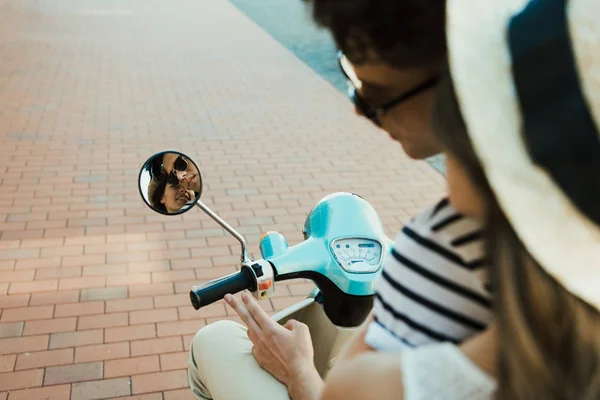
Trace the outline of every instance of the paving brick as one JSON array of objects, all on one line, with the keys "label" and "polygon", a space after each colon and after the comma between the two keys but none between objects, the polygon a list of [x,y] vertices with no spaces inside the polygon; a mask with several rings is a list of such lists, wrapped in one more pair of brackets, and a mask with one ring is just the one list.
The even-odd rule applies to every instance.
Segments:
[{"label": "paving brick", "polygon": [[129,378],[120,378],[118,379],[113,379],[107,380],[76,383],[72,384],[71,400],[98,400],[117,397],[118,396],[124,396],[131,393],[131,383]]},{"label": "paving brick", "polygon": [[122,397],[111,399],[114,400],[164,400],[163,397],[162,393],[153,393],[149,394],[143,394],[136,396],[132,396]]},{"label": "paving brick", "polygon": [[151,394],[141,395],[122,397],[111,399],[114,400],[164,400],[163,397],[162,393],[158,392],[160,393],[155,393]]},{"label": "paving brick", "polygon": [[127,264],[104,264],[102,265],[89,265],[83,267],[83,276],[99,276],[118,275],[127,273]]},{"label": "paving brick", "polygon": [[[63,291],[43,293],[35,293],[31,294],[30,306],[39,305],[44,305],[72,303],[79,301],[80,294],[80,290],[71,290],[67,291]],[[54,314],[56,316],[62,316]]]},{"label": "paving brick", "polygon": [[67,278],[80,277],[82,274],[82,267],[63,267],[61,268],[54,268],[40,269],[35,272],[35,280],[45,280],[57,278]]},{"label": "paving brick", "polygon": [[29,388],[41,386],[44,375],[44,369],[35,369],[33,370],[21,371],[4,373],[0,374],[0,386],[3,390],[12,391],[10,390]]},{"label": "paving brick", "polygon": [[87,255],[75,256],[62,256],[62,266],[80,266],[100,264],[104,264],[106,261],[106,256],[103,254],[85,254]]},{"label": "paving brick", "polygon": [[105,342],[108,343],[124,341],[129,341],[142,339],[155,338],[156,336],[156,328],[154,324],[146,324],[144,325],[138,325],[127,327],[111,328],[107,328],[105,332]]},{"label": "paving brick", "polygon": [[161,354],[183,351],[183,346],[181,337],[167,337],[155,339],[131,341],[131,356],[140,356],[154,354]]},{"label": "paving brick", "polygon": [[51,385],[87,381],[101,379],[103,374],[103,362],[92,362],[90,363],[84,363],[62,366],[50,367],[46,368],[44,379],[44,386]]},{"label": "paving brick", "polygon": [[24,323],[22,322],[13,322],[11,323],[0,323],[0,338],[18,337],[22,335]]},{"label": "paving brick", "polygon": [[150,323],[157,322],[174,321],[178,320],[178,314],[176,308],[169,308],[165,309],[161,309],[142,311],[134,311],[130,312],[130,324],[135,325],[133,324]]},{"label": "paving brick", "polygon": [[19,390],[14,390],[10,392],[9,400],[69,400],[71,393],[71,385],[58,385],[39,388],[34,388]]},{"label": "paving brick", "polygon": [[131,311],[153,309],[153,297],[142,297],[140,298],[124,299],[114,300],[110,300],[106,301],[106,312],[109,313],[114,312]]},{"label": "paving brick", "polygon": [[21,270],[17,271],[0,271],[0,283],[11,282],[28,281],[32,281],[34,277],[34,272],[36,271],[30,270]]},{"label": "paving brick", "polygon": [[189,294],[185,293],[180,294],[159,296],[154,296],[154,306],[157,308],[163,308],[180,306],[189,305],[191,306]]},{"label": "paving brick", "polygon": [[109,300],[126,298],[128,295],[128,287],[111,287],[109,288],[97,288],[83,289],[81,292],[81,301],[84,302],[90,301]]},{"label": "paving brick", "polygon": [[102,328],[109,328],[123,326],[128,326],[128,313],[113,313],[111,314],[85,316],[79,317],[79,321],[77,327],[78,330],[84,330]]},{"label": "paving brick", "polygon": [[62,349],[38,352],[30,352],[19,354],[17,360],[15,368],[16,370],[20,370],[38,368],[68,364],[73,364],[73,355],[74,351],[71,347],[66,349]]},{"label": "paving brick", "polygon": [[205,325],[204,320],[192,320],[188,321],[169,322],[157,323],[157,334],[159,337],[180,335],[191,334],[195,334],[201,327]]},{"label": "paving brick", "polygon": [[200,248],[195,248],[191,249],[191,253],[192,257],[199,257],[197,258],[205,257],[222,256],[226,256],[234,254],[229,246],[212,246],[214,247]]},{"label": "paving brick", "polygon": [[107,277],[107,286],[121,286],[130,285],[151,284],[151,278],[150,273],[131,273],[126,275],[115,275]]},{"label": "paving brick", "polygon": [[160,260],[158,261],[132,262],[127,264],[128,268],[128,271],[133,273],[138,272],[147,272],[162,271],[166,271],[170,270],[170,265],[169,261]]},{"label": "paving brick", "polygon": [[106,235],[98,235],[96,236],[91,236],[71,237],[65,238],[65,245],[69,246],[74,245],[91,245],[102,244],[106,242]]},{"label": "paving brick", "polygon": [[60,317],[78,316],[104,314],[104,302],[100,301],[94,302],[77,303],[69,304],[60,304],[55,307],[54,316],[55,318]]},{"label": "paving brick", "polygon": [[157,283],[159,284],[141,285],[135,285],[129,287],[129,296],[133,298],[134,297],[141,297],[157,295],[172,294],[174,293],[174,288],[172,283]]},{"label": "paving brick", "polygon": [[0,339],[0,354],[11,354],[32,351],[40,350],[44,350],[48,348],[48,342],[49,338],[48,335],[40,335],[42,336],[24,337],[8,338],[4,339]]},{"label": "paving brick", "polygon": [[209,269],[213,267],[213,263],[211,258],[190,258],[188,259],[175,259],[171,260],[171,265],[173,270],[185,269],[198,268]]},{"label": "paving brick", "polygon": [[0,260],[0,270],[13,271],[16,264],[16,260]]},{"label": "paving brick", "polygon": [[51,258],[35,259],[31,259],[17,260],[15,268],[16,270],[25,269],[50,268],[61,267],[61,257],[49,257]]},{"label": "paving brick", "polygon": [[189,356],[190,356],[188,351],[183,352],[167,354],[160,354],[160,366],[161,371],[176,370],[183,369],[187,368]]},{"label": "paving brick", "polygon": [[132,393],[135,394],[148,393],[188,387],[187,372],[186,370],[180,370],[176,371],[172,371],[133,376],[132,379]]},{"label": "paving brick", "polygon": [[222,277],[230,274],[236,271],[236,268],[232,265],[227,266],[210,268],[202,268],[196,269],[196,277],[198,280],[202,280],[206,281]]},{"label": "paving brick", "polygon": [[130,352],[129,349],[130,347],[128,342],[120,342],[118,343],[94,345],[90,346],[78,347],[75,350],[75,362],[80,363],[96,361],[125,358],[129,357]]},{"label": "paving brick", "polygon": [[47,306],[40,306],[21,308],[15,308],[4,310],[2,314],[1,320],[2,322],[21,321],[26,321],[44,319],[52,318],[54,309],[54,306],[49,305]]},{"label": "paving brick", "polygon": [[52,280],[43,280],[31,282],[21,282],[11,283],[9,289],[9,294],[30,293],[38,292],[51,291],[57,290],[58,286],[58,280],[54,279]]},{"label": "paving brick", "polygon": [[105,378],[110,378],[128,376],[136,375],[153,372],[157,372],[160,370],[159,359],[159,355],[149,355],[151,356],[138,357],[116,360],[106,361],[104,365],[104,374]]},{"label": "paving brick", "polygon": [[106,243],[127,243],[146,242],[146,235],[143,233],[128,233],[126,234],[110,234],[106,235]]},{"label": "paving brick", "polygon": [[152,283],[170,282],[183,281],[188,280],[195,279],[195,272],[192,268],[188,270],[182,270],[163,272],[152,272]]},{"label": "paving brick", "polygon": [[17,356],[18,355],[12,354],[8,355],[0,355],[0,373],[9,372],[13,371],[14,367]]},{"label": "paving brick", "polygon": [[52,349],[81,346],[102,343],[104,337],[102,329],[94,330],[76,332],[56,333],[50,335],[50,339],[49,348]]},{"label": "paving brick", "polygon": [[63,256],[78,256],[83,254],[83,246],[67,246],[65,247],[51,247],[42,249],[41,253],[41,257],[46,258],[44,257]]},{"label": "paving brick", "polygon": [[72,317],[68,318],[59,318],[47,320],[31,321],[27,321],[25,324],[25,328],[23,332],[23,336],[37,335],[49,333],[68,332],[76,329],[77,318]]},{"label": "paving brick", "polygon": [[165,250],[149,251],[149,257],[151,261],[171,260],[180,259],[188,259],[191,257],[191,253],[190,249],[179,249],[175,250]]},{"label": "paving brick", "polygon": [[190,390],[191,389],[181,389],[177,390],[167,391],[163,392],[163,400],[194,400],[194,398]]},{"label": "paving brick", "polygon": [[68,227],[70,228],[54,228],[44,229],[43,238],[63,238],[75,236],[83,236],[85,232],[85,228],[74,228]]},{"label": "paving brick", "polygon": [[104,287],[106,284],[106,277],[79,277],[77,278],[68,278],[60,279],[59,288],[60,290],[77,289],[91,288],[100,287]]},{"label": "paving brick", "polygon": [[167,241],[145,241],[147,242],[131,243],[127,243],[126,246],[127,251],[133,251],[131,252],[142,251],[148,251],[167,250]]}]

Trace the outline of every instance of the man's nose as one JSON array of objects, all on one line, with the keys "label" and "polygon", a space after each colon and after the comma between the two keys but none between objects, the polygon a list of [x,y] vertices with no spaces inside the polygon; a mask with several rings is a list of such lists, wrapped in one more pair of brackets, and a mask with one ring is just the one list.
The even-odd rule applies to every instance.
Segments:
[{"label": "man's nose", "polygon": [[186,176],[187,175],[186,171],[176,171],[176,175],[179,180],[183,180]]}]

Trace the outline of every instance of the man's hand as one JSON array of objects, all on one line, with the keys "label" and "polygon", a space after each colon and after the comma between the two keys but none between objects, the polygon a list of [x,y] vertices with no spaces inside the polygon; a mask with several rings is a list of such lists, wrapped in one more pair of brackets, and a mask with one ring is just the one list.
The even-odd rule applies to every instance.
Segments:
[{"label": "man's hand", "polygon": [[[248,328],[248,336],[253,344],[253,354],[259,365],[288,387],[291,395],[295,387],[305,387],[318,393],[322,383],[314,365],[314,352],[308,327],[304,324],[294,320],[290,320],[283,326],[272,320],[268,315],[248,293],[242,293],[242,301],[229,294],[225,296],[225,301],[236,311]],[[302,395],[297,397],[306,398]]]}]

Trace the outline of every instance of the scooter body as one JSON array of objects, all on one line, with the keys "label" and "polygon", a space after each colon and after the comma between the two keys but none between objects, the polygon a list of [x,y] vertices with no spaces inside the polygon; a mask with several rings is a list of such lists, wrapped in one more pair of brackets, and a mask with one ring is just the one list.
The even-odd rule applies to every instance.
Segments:
[{"label": "scooter body", "polygon": [[[249,290],[256,299],[263,300],[273,293],[277,282],[292,279],[309,279],[317,286],[307,298],[275,314],[272,318],[283,325],[290,319],[298,320],[309,327],[315,351],[315,366],[324,378],[341,348],[365,320],[373,306],[375,280],[381,271],[384,255],[391,250],[391,240],[386,236],[380,219],[373,207],[365,200],[356,194],[343,192],[331,194],[320,200],[308,214],[303,230],[304,240],[293,246],[289,246],[284,236],[277,232],[266,232],[259,243],[261,259],[253,260],[249,258],[244,238],[200,201],[202,187],[194,187],[196,205],[235,237],[241,244],[241,266],[238,272],[192,287],[189,297],[194,308],[198,309],[221,299],[228,293],[232,294],[244,290]],[[144,197],[143,175],[167,153],[176,153],[193,165],[194,169],[186,163],[186,172],[200,176],[198,168],[189,157],[177,152],[162,152],[151,157],[140,171],[140,191],[147,204],[157,212],[165,213],[154,207],[148,199],[155,195],[148,192]],[[183,210],[171,214],[180,214],[190,209]],[[150,179],[157,179],[156,175]]]},{"label": "scooter body", "polygon": [[305,241],[290,248],[283,236],[275,231],[264,235],[260,242],[261,256],[272,264],[278,273],[278,280],[291,279],[299,277],[311,279],[318,286],[306,299],[293,305],[274,315],[273,319],[284,325],[290,318],[304,323],[309,327],[315,351],[315,364],[320,374],[324,377],[344,344],[360,326],[372,308],[374,291],[374,279],[381,270],[383,256],[390,248],[390,241],[385,234],[377,213],[369,203],[355,194],[347,193],[335,193],[321,200],[308,215],[303,232]]}]

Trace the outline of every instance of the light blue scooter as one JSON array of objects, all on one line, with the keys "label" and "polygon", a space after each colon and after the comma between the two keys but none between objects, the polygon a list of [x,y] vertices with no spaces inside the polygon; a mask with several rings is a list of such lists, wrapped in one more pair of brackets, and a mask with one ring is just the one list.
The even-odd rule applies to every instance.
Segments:
[{"label": "light blue scooter", "polygon": [[[241,243],[241,267],[239,271],[192,288],[190,292],[191,303],[196,310],[222,299],[227,294],[248,290],[259,300],[265,299],[275,291],[276,282],[298,278],[309,279],[317,286],[307,298],[272,316],[279,324],[285,324],[287,320],[294,319],[304,323],[309,327],[315,351],[315,364],[321,376],[325,376],[342,346],[365,319],[372,308],[374,295],[374,280],[381,271],[383,257],[391,248],[391,241],[385,234],[380,218],[372,206],[358,195],[344,192],[331,194],[318,202],[308,215],[303,230],[305,240],[294,246],[289,246],[284,236],[277,232],[267,232],[260,240],[261,259],[253,260],[248,257],[247,246],[244,238],[200,201],[202,186],[199,169],[187,155],[172,151],[157,153],[147,161],[140,173],[140,193],[148,205],[155,211],[170,215],[177,215],[189,210],[194,203],[236,238]],[[160,165],[166,154],[168,161],[177,155],[177,161],[187,161],[185,172],[183,162],[175,165],[175,175],[181,177],[180,194],[185,192],[185,176],[196,176],[201,186],[194,188],[195,198],[187,201],[180,210],[169,209],[166,213],[150,200],[156,195],[144,174],[154,166]]]}]

